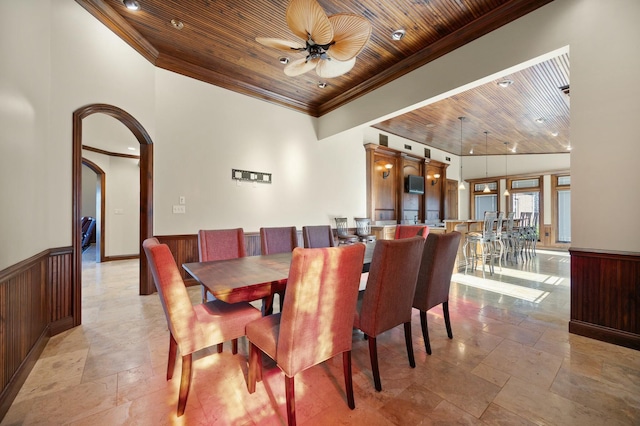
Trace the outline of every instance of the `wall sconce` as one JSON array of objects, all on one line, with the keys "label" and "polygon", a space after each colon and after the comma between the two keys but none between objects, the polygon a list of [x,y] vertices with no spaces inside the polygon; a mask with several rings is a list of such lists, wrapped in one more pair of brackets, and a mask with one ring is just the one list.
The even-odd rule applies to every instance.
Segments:
[{"label": "wall sconce", "polygon": [[431,181],[431,185],[434,186],[438,181],[440,177],[440,174],[436,174],[438,173],[434,174],[434,180]]},{"label": "wall sconce", "polygon": [[388,177],[393,166],[391,163],[388,163],[384,165],[384,169],[382,175],[383,179],[385,179]]}]

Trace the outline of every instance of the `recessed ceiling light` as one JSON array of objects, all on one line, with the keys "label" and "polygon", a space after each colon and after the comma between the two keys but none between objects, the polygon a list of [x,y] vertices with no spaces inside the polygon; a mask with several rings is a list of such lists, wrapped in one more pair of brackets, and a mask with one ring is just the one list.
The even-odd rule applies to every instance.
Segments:
[{"label": "recessed ceiling light", "polygon": [[542,124],[540,123],[544,123],[545,119],[541,117],[540,117],[535,120],[536,122]]},{"label": "recessed ceiling light", "polygon": [[398,41],[402,39],[405,36],[406,32],[404,29],[399,29],[392,32],[391,36],[393,40]]},{"label": "recessed ceiling light", "polygon": [[568,150],[566,151],[571,151],[572,149],[571,145],[568,145],[566,149]]},{"label": "recessed ceiling light", "polygon": [[427,128],[431,128],[435,127],[435,124],[431,123],[427,123],[426,126]]},{"label": "recessed ceiling light", "polygon": [[559,132],[557,131],[553,131],[555,132],[551,132],[551,134],[553,137],[557,137],[559,134]]},{"label": "recessed ceiling light", "polygon": [[515,146],[510,150],[514,153],[516,153],[517,150]]},{"label": "recessed ceiling light", "polygon": [[131,151],[135,151],[136,149],[133,147],[128,147],[127,149]]},{"label": "recessed ceiling light", "polygon": [[471,148],[469,152],[469,154],[473,154],[474,152],[473,148]]},{"label": "recessed ceiling light", "polygon": [[326,88],[327,87],[327,83],[325,82],[318,82],[318,87],[322,89]]},{"label": "recessed ceiling light", "polygon": [[183,29],[184,25],[183,22],[175,18],[170,21],[172,25],[174,28],[179,30]]},{"label": "recessed ceiling light", "polygon": [[127,9],[136,11],[140,9],[140,7],[139,3],[135,0],[123,0],[124,5],[128,8]]},{"label": "recessed ceiling light", "polygon": [[500,87],[505,88],[513,84],[513,81],[508,79],[504,79],[506,80],[502,80],[497,83]]},{"label": "recessed ceiling light", "polygon": [[289,63],[290,59],[287,57],[286,57],[282,56],[284,57],[279,57],[279,59],[278,59],[280,63],[285,65]]}]

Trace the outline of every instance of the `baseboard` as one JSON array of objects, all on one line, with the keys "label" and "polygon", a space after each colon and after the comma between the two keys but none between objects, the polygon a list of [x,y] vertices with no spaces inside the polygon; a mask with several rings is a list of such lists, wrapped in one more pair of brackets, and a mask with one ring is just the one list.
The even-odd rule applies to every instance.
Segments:
[{"label": "baseboard", "polygon": [[48,327],[46,327],[16,371],[13,376],[0,395],[0,420],[3,419],[27,378],[44,349],[49,339],[50,331]]},{"label": "baseboard", "polygon": [[576,320],[570,320],[569,325],[569,332],[613,344],[626,347],[637,350],[640,350],[640,336],[632,333],[601,326]]},{"label": "baseboard", "polygon": [[74,327],[74,318],[70,316],[53,322],[49,323],[50,336],[54,336],[60,333],[68,330]]}]

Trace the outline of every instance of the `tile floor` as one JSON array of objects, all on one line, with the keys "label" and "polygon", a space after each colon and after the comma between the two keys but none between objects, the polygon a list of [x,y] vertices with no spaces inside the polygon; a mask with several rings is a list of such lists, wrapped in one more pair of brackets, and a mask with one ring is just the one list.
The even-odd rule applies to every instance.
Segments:
[{"label": "tile floor", "polygon": [[[433,355],[426,355],[420,330],[418,312],[414,310],[413,333],[417,367],[411,370],[407,362],[402,326],[378,337],[379,356],[383,391],[378,393],[373,388],[367,345],[360,333],[354,331],[353,370],[356,409],[352,411],[346,406],[341,356],[296,376],[297,423],[304,425],[422,425],[443,424],[518,425],[640,425],[640,352],[569,334],[569,254],[540,250],[534,260],[505,268],[484,280],[479,270],[474,276],[455,273],[451,291],[450,309],[454,336],[452,341],[447,338],[440,307],[432,309],[428,315]],[[83,271],[83,325],[51,338],[1,425],[162,425],[166,424],[211,425],[285,425],[284,381],[280,370],[271,364],[253,396],[246,391],[246,341],[241,340],[239,355],[232,355],[227,343],[222,354],[194,359],[194,377],[184,417],[175,417],[179,372],[168,382],[165,378],[169,337],[165,320],[157,295],[138,296],[137,260],[97,264],[85,261]],[[200,289],[192,286],[189,290],[195,302],[200,296]]]}]

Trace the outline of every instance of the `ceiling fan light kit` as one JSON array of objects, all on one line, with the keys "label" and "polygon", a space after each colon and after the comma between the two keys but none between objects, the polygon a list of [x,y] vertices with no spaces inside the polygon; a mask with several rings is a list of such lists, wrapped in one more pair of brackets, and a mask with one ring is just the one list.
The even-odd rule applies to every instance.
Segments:
[{"label": "ceiling fan light kit", "polygon": [[354,14],[344,13],[328,16],[315,0],[291,0],[287,8],[286,15],[287,25],[295,35],[304,40],[304,44],[294,41],[271,38],[257,37],[256,41],[265,46],[288,51],[296,51],[307,55],[303,58],[297,59],[286,64],[283,72],[290,77],[301,75],[314,69],[320,78],[332,78],[345,74],[354,67],[357,55],[362,51],[369,39],[371,32],[371,23],[363,17]]}]

